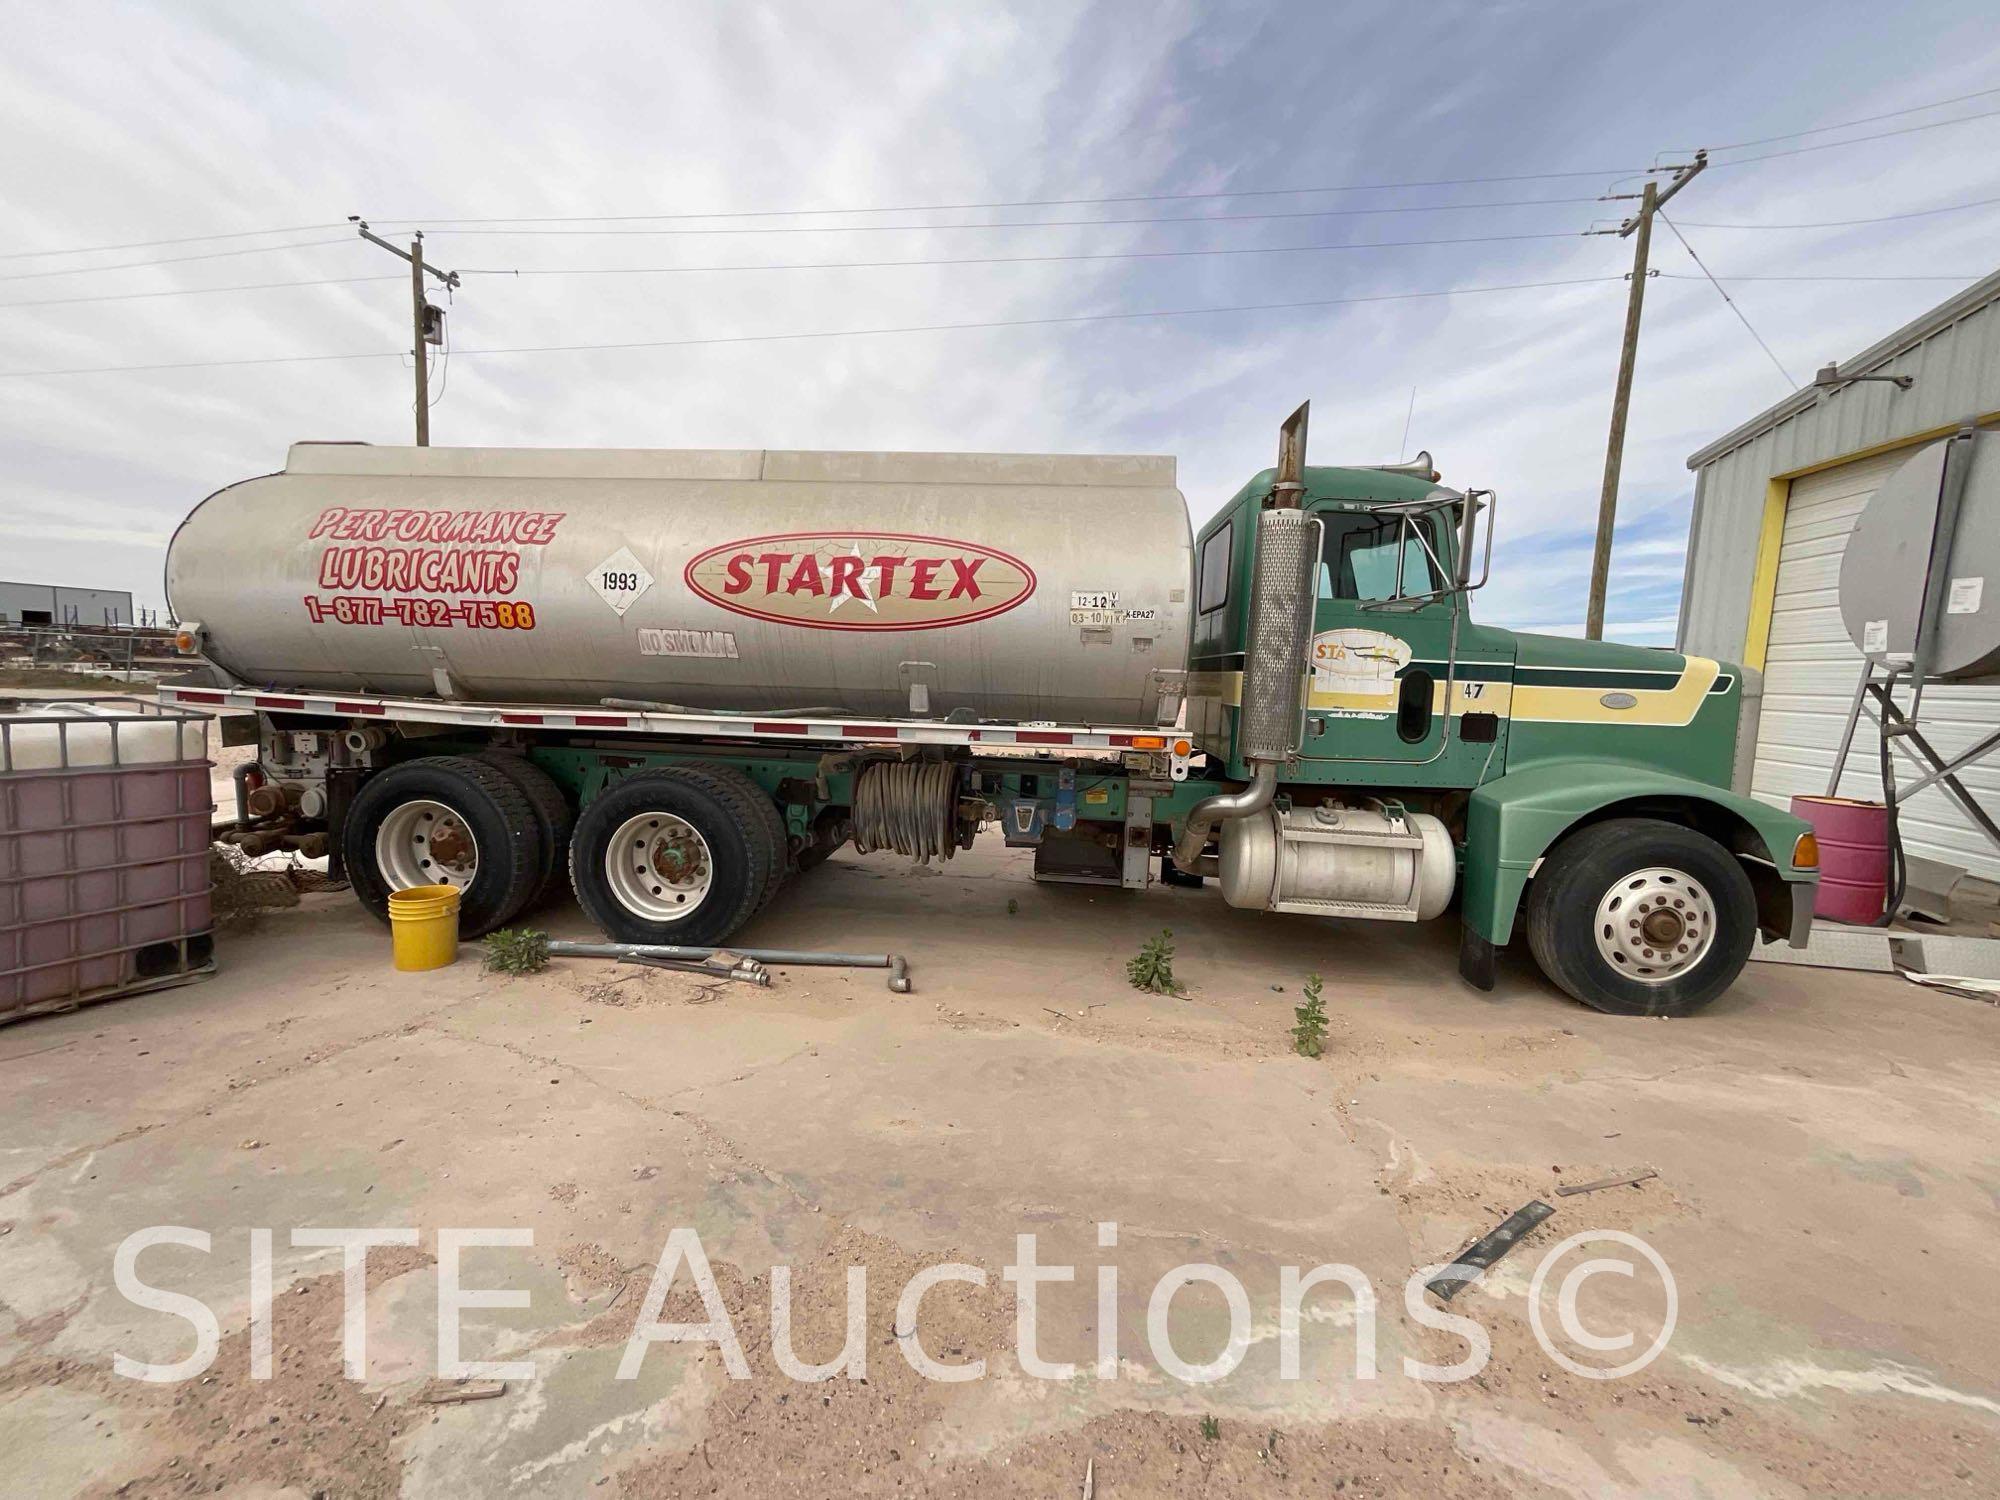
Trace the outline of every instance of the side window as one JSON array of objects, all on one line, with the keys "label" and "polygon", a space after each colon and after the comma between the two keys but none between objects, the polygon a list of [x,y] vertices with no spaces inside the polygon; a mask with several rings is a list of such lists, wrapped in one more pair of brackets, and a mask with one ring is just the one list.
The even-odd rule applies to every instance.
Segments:
[{"label": "side window", "polygon": [[1206,614],[1227,604],[1232,555],[1233,527],[1232,520],[1209,536],[1202,545],[1197,579],[1197,614]]},{"label": "side window", "polygon": [[[1429,593],[1439,586],[1426,551],[1414,533],[1403,533],[1398,517],[1330,514],[1324,515],[1325,535],[1319,573],[1318,598],[1377,602]],[[1399,591],[1399,540],[1401,586]]]}]

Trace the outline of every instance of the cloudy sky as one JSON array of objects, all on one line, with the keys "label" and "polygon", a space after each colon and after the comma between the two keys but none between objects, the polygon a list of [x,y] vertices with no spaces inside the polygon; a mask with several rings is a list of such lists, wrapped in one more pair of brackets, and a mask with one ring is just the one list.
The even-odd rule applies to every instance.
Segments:
[{"label": "cloudy sky", "polygon": [[[2000,205],[1838,228],[1790,228],[2000,200],[2000,35],[1989,3],[1316,3],[730,3],[112,4],[8,4],[0,87],[0,577],[124,587],[158,607],[164,540],[188,508],[221,484],[278,468],[297,437],[410,441],[407,300],[401,263],[352,236],[350,213],[398,233],[424,226],[433,259],[468,273],[449,308],[454,355],[434,379],[439,444],[1171,452],[1197,525],[1273,453],[1277,421],[1310,397],[1316,461],[1376,463],[1429,447],[1449,482],[1501,491],[1501,543],[1481,618],[1528,628],[1579,629],[1631,242],[1579,232],[1615,216],[1639,169],[1711,145],[1715,162],[1668,210],[1794,379],[1849,355],[1996,265]],[[1691,488],[1686,455],[1787,392],[1787,382],[1664,227],[1656,238],[1613,578],[1612,634],[1671,640]],[[1021,325],[808,339],[775,336],[999,322]]]}]

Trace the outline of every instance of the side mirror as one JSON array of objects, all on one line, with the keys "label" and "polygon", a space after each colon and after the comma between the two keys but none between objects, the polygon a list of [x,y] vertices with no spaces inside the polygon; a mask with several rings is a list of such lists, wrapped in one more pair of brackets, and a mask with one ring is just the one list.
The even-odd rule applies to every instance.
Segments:
[{"label": "side mirror", "polygon": [[1456,586],[1467,593],[1483,587],[1490,573],[1493,526],[1490,514],[1485,531],[1485,544],[1479,574],[1475,582],[1472,573],[1472,557],[1478,531],[1478,514],[1481,509],[1493,510],[1497,505],[1497,494],[1490,490],[1468,490],[1464,497],[1459,531]]}]

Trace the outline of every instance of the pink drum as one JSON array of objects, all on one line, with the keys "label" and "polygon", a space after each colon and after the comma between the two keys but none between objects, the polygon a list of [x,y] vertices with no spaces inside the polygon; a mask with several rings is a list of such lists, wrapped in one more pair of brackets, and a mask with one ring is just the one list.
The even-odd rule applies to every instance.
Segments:
[{"label": "pink drum", "polygon": [[1793,815],[1812,825],[1820,849],[1820,879],[1815,910],[1815,918],[1867,926],[1881,918],[1887,897],[1889,858],[1886,808],[1882,803],[1837,797],[1794,796],[1789,807]]}]

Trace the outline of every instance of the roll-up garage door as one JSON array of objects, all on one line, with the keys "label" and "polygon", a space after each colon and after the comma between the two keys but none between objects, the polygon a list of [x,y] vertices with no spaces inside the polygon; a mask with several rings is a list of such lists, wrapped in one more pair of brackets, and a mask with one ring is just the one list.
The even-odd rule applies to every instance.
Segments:
[{"label": "roll-up garage door", "polygon": [[[1902,450],[1800,478],[1791,484],[1782,539],[1765,672],[1763,709],[1753,776],[1754,795],[1783,807],[1795,793],[1823,794],[1862,663],[1843,626],[1838,599],[1839,572],[1849,536],[1875,488],[1914,450]],[[1906,851],[1956,866],[1984,879],[2000,882],[2000,854],[1944,793],[1928,789],[1898,811]],[[1923,731],[1940,753],[1950,758],[2000,727],[2000,685],[1992,686],[1931,686],[1923,695]],[[1843,796],[1880,799],[1876,733],[1864,717],[1839,788]],[[1989,761],[1962,774],[1963,784],[1991,810],[2000,807],[2000,761]],[[1899,758],[1899,782],[1914,779],[1913,768]]]}]

